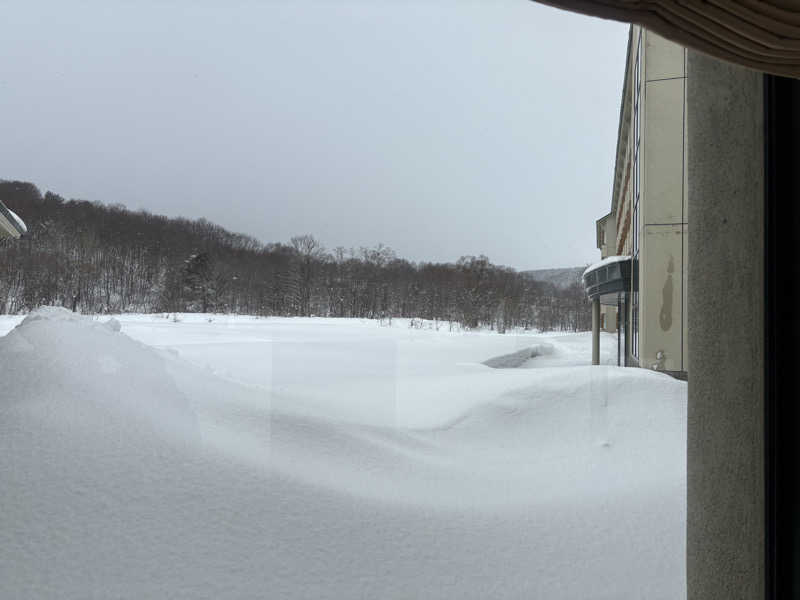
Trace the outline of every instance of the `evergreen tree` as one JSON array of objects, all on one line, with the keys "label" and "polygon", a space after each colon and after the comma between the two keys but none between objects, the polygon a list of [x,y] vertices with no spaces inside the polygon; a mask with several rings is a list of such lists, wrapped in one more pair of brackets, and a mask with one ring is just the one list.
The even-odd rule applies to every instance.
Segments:
[{"label": "evergreen tree", "polygon": [[212,305],[212,300],[215,296],[214,275],[210,257],[208,253],[202,252],[198,254],[192,254],[185,261],[183,280],[184,289],[187,297],[191,303],[199,305],[201,312],[206,313]]}]

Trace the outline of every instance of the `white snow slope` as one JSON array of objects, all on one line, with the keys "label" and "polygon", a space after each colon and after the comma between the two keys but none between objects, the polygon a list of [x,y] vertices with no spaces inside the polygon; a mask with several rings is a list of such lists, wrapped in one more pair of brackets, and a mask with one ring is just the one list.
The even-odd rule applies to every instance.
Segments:
[{"label": "white snow slope", "polygon": [[[531,598],[564,599],[684,598],[686,384],[644,370],[588,365],[590,336],[466,334],[413,329],[400,320],[387,327],[355,320],[246,318],[182,315],[179,322],[157,316],[126,316],[104,323],[57,309],[42,309],[24,319],[0,341],[0,598],[373,599]],[[481,362],[535,347],[548,351],[526,361],[501,361],[496,369]],[[603,337],[604,360],[612,360],[614,337]],[[0,335],[20,319],[0,319]]]}]

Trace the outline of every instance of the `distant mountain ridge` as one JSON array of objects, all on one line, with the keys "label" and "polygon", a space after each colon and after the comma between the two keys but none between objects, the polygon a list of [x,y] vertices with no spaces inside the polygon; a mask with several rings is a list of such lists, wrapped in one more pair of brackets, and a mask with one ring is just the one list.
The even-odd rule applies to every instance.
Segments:
[{"label": "distant mountain ridge", "polygon": [[564,289],[575,283],[580,283],[585,266],[576,266],[578,267],[556,268],[531,270],[521,272],[525,275],[536,281],[551,283],[557,288]]}]

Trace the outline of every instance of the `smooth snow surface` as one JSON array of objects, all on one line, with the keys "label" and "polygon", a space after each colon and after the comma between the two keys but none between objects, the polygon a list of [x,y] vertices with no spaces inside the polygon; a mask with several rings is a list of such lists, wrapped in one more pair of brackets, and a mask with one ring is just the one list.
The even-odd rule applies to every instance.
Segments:
[{"label": "smooth snow surface", "polygon": [[[42,309],[25,318],[0,317],[0,369],[0,598],[204,598],[561,599],[684,598],[686,384],[647,370],[590,366],[590,335],[507,335],[420,330],[399,319],[384,327],[373,321],[234,317],[207,315],[139,315],[91,320],[60,309]],[[491,368],[482,362],[547,347],[548,354],[515,361],[514,368]],[[615,358],[614,335],[602,338],[604,362]]]}]

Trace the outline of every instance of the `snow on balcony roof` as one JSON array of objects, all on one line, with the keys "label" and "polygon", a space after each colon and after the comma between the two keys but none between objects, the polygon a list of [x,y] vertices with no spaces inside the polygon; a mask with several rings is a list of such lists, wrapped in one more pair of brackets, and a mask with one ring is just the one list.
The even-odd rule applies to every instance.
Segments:
[{"label": "snow on balcony roof", "polygon": [[7,210],[14,219],[19,227],[22,231],[22,233],[27,233],[28,230],[26,225],[22,219],[13,211],[10,209]]},{"label": "snow on balcony roof", "polygon": [[616,255],[607,257],[587,267],[583,273],[584,277],[590,272],[602,267],[615,263],[620,262],[624,262],[630,260],[632,256],[626,255]]}]

